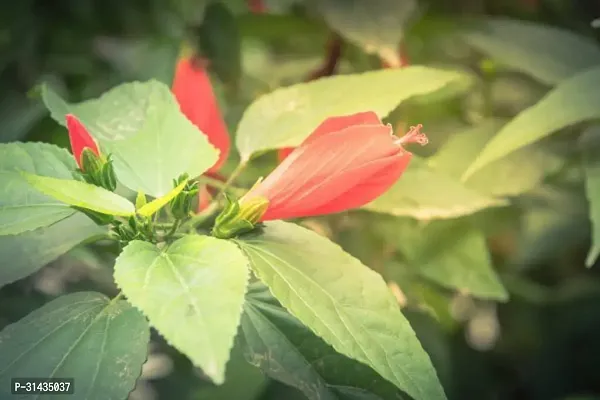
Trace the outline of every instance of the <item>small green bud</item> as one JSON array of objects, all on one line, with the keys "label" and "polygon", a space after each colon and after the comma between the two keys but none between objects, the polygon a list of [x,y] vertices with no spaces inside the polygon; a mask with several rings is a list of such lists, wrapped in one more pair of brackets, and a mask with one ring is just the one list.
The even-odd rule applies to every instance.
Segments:
[{"label": "small green bud", "polygon": [[145,194],[141,191],[137,193],[135,204],[136,209],[140,209],[142,207],[147,204],[147,200]]},{"label": "small green bud", "polygon": [[113,191],[117,188],[117,182],[112,161],[109,157],[106,161],[102,166],[101,170],[100,185],[101,186],[108,190]]}]

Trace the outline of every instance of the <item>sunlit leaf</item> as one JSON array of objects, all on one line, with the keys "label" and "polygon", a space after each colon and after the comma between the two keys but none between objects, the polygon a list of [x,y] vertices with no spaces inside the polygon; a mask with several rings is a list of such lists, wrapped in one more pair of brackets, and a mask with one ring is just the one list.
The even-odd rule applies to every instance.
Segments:
[{"label": "sunlit leaf", "polygon": [[339,352],[370,366],[382,376],[416,399],[445,399],[444,393],[428,356],[422,348],[409,324],[400,312],[397,304],[380,275],[365,266],[324,237],[297,225],[280,221],[266,223],[262,231],[242,237],[237,241],[248,257],[253,270],[270,289],[276,297],[289,311]]},{"label": "sunlit leaf", "polygon": [[70,205],[91,210],[108,215],[129,216],[135,212],[135,206],[128,200],[114,193],[103,188],[80,181],[68,179],[60,179],[29,174],[21,173],[21,176],[33,187],[46,195]]},{"label": "sunlit leaf", "polygon": [[133,388],[146,360],[149,330],[146,319],[124,300],[112,301],[100,293],[82,292],[60,297],[38,309],[0,332],[0,398],[10,398],[11,379],[17,377],[73,378],[74,394],[56,398],[99,399],[126,399]]},{"label": "sunlit leaf", "polygon": [[[519,150],[507,156],[488,165],[477,172],[466,181],[464,185],[481,193],[496,196],[513,196],[527,191],[533,188],[547,176],[556,172],[563,164],[562,160],[556,155],[543,148],[535,147],[528,147]],[[434,156],[428,159],[428,164],[437,171],[443,172],[455,178],[459,179],[484,146],[490,141],[507,121],[498,119],[484,121],[478,125],[466,130],[453,134]]]},{"label": "sunlit leaf", "polygon": [[225,368],[240,319],[248,277],[247,260],[238,248],[230,242],[206,236],[188,235],[162,249],[150,243],[133,240],[118,257],[115,267],[115,280],[132,304],[139,308],[167,341],[185,355],[217,384],[224,383]]},{"label": "sunlit leaf", "polygon": [[402,176],[387,192],[377,199],[362,208],[369,210],[399,216],[408,216],[422,220],[455,218],[460,216],[469,215],[486,208],[504,206],[506,202],[481,193],[467,187],[456,179],[429,167],[425,161],[414,156],[407,169]]},{"label": "sunlit leaf", "polygon": [[72,178],[72,172],[77,168],[72,156],[65,150],[49,144],[39,143],[9,143],[0,145],[0,235],[17,234],[53,224],[73,214],[74,210],[67,205],[43,194],[32,187],[18,172],[22,171],[57,178],[67,179]]},{"label": "sunlit leaf", "polygon": [[[186,179],[168,193],[165,195],[141,206],[137,211],[138,214],[145,216],[150,216],[154,214],[173,199],[184,189],[188,182],[188,179]],[[136,200],[136,204],[143,204],[139,192]],[[142,193],[141,196],[145,196]]]},{"label": "sunlit leaf", "polygon": [[435,91],[458,79],[469,79],[465,75],[454,72],[416,66],[402,69],[393,69],[376,71],[352,75],[346,75],[324,78],[308,83],[299,84],[279,89],[256,100],[245,112],[238,126],[236,144],[243,160],[248,160],[254,153],[276,148],[297,146],[327,117],[349,114],[371,110],[382,118],[388,115],[399,103],[412,97]]},{"label": "sunlit leaf", "polygon": [[463,179],[467,179],[478,170],[494,161],[502,158],[515,151],[533,143],[565,127],[584,121],[600,118],[600,93],[597,89],[597,83],[600,79],[600,66],[588,70],[562,82],[551,91],[535,105],[523,111],[507,124],[488,142],[463,175]]}]

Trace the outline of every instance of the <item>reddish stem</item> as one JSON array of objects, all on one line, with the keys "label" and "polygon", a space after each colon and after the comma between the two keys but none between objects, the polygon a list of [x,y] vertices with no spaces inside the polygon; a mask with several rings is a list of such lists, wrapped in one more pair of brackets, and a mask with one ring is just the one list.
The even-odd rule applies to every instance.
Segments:
[{"label": "reddish stem", "polygon": [[309,81],[317,79],[321,77],[328,76],[335,74],[337,69],[338,62],[341,56],[343,43],[341,38],[338,34],[334,34],[327,43],[326,58],[324,62],[320,67],[313,71],[309,74],[305,81]]}]

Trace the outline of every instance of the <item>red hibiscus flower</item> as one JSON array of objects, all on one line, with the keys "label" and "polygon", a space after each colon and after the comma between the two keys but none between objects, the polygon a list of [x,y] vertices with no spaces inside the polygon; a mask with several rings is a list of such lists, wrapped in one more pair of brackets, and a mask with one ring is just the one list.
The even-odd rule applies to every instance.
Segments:
[{"label": "red hibiscus flower", "polygon": [[328,118],[263,181],[252,189],[240,202],[241,206],[253,199],[263,198],[269,201],[268,206],[260,221],[295,218],[335,213],[361,206],[370,202],[388,190],[400,177],[408,165],[412,154],[403,148],[403,144],[412,143],[427,144],[427,138],[420,130],[422,126],[413,127],[403,138],[393,136],[391,126],[383,124],[374,112],[365,112],[352,115]]},{"label": "red hibiscus flower", "polygon": [[230,147],[230,140],[227,127],[219,109],[209,76],[203,61],[194,57],[183,57],[177,64],[172,89],[174,95],[179,103],[182,113],[207,136],[210,143],[220,151],[219,159],[209,170],[209,172],[217,172],[227,158]]},{"label": "red hibiscus flower", "polygon": [[77,164],[82,171],[83,169],[83,165],[82,154],[85,148],[89,148],[96,156],[100,157],[100,152],[96,143],[84,126],[73,114],[66,115],[66,120],[72,152]]}]

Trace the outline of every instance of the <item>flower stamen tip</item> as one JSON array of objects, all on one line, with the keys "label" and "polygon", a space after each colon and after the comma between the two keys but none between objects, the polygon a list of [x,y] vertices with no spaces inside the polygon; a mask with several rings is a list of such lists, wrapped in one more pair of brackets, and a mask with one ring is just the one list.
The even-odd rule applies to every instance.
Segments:
[{"label": "flower stamen tip", "polygon": [[417,126],[411,126],[409,131],[402,137],[395,141],[396,144],[403,145],[410,143],[417,143],[423,146],[424,145],[428,144],[428,139],[425,133],[421,132],[422,124],[418,124]]}]

